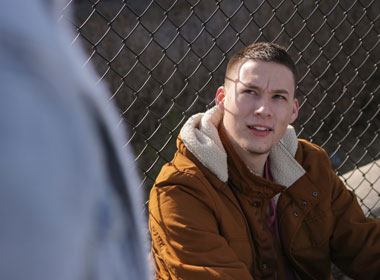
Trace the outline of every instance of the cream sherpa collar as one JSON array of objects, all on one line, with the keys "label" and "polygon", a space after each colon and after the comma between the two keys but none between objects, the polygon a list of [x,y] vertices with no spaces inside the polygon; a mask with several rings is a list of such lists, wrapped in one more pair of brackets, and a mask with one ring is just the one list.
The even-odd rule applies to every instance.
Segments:
[{"label": "cream sherpa collar", "polygon": [[[204,113],[200,113],[192,116],[185,124],[182,128],[180,133],[182,140],[187,148],[197,159],[223,182],[228,182],[228,174],[227,155],[218,134],[218,126],[224,115],[219,108],[215,106]],[[305,171],[299,163],[294,158],[298,145],[298,141],[293,127],[289,125],[287,130],[284,136],[279,143],[273,148],[269,155],[270,161],[270,169],[275,182],[288,187],[305,174]]]}]

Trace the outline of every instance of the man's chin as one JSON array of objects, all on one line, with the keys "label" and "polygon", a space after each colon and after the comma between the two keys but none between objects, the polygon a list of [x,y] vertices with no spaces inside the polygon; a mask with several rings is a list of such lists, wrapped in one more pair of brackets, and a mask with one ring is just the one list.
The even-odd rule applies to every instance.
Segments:
[{"label": "man's chin", "polygon": [[249,154],[258,156],[263,155],[268,155],[270,150],[271,149],[267,149],[263,148],[262,149],[256,148],[249,148],[245,150],[249,153]]}]

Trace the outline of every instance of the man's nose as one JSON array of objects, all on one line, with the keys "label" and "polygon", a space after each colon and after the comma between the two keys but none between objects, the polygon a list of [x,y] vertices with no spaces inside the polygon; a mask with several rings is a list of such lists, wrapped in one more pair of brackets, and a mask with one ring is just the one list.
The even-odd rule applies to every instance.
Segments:
[{"label": "man's nose", "polygon": [[254,115],[264,117],[270,117],[273,115],[273,111],[270,102],[271,101],[266,99],[268,98],[260,98],[260,100],[257,100],[256,107],[255,105]]}]

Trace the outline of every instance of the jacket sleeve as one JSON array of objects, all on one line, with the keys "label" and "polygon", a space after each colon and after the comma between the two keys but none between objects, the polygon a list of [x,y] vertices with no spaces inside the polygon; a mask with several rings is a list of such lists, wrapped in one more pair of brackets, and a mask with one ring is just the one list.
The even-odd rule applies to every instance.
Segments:
[{"label": "jacket sleeve", "polygon": [[380,279],[380,220],[371,219],[366,217],[359,205],[356,197],[354,193],[346,189],[342,181],[334,174],[331,175],[334,184],[334,188],[332,194],[332,210],[335,217],[335,228],[331,239],[332,261],[349,276],[355,279]]},{"label": "jacket sleeve", "polygon": [[152,238],[152,253],[156,267],[156,278],[161,279],[232,279],[251,280],[251,276],[246,265],[240,261],[224,237],[219,234],[217,221],[211,200],[207,203],[207,193],[201,191],[197,193],[191,186],[175,185],[154,187],[151,192],[149,204],[149,226]]}]

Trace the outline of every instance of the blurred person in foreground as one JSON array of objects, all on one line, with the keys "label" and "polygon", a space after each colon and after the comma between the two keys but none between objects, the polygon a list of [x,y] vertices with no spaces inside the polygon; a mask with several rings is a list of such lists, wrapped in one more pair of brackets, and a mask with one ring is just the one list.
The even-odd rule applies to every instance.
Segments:
[{"label": "blurred person in foreground", "polygon": [[145,229],[142,212],[143,204],[131,152],[128,147],[123,149],[126,139],[121,127],[116,129],[119,119],[116,108],[108,101],[107,93],[102,86],[95,86],[96,78],[87,65],[85,72],[82,65],[86,58],[81,50],[70,45],[70,38],[74,38],[69,27],[58,21],[61,3],[57,1],[2,0],[0,12],[0,126],[1,135],[0,142],[0,279],[5,280],[27,279],[31,280],[122,279],[149,279],[145,238]]},{"label": "blurred person in foreground", "polygon": [[295,95],[297,77],[295,64],[283,47],[270,43],[256,43],[245,48],[231,58],[227,67],[224,84],[216,91],[216,106],[205,112],[193,116],[184,124],[177,141],[178,149],[172,161],[163,167],[150,193],[149,210],[149,226],[152,238],[152,253],[156,267],[157,279],[331,279],[331,261],[353,279],[380,279],[380,221],[368,218],[363,213],[354,194],[347,189],[332,169],[328,156],[322,148],[305,140],[297,139],[294,129],[290,124],[295,121],[298,115],[299,105]]}]

